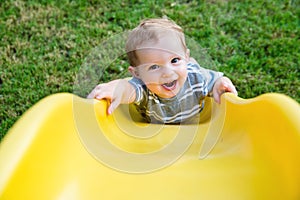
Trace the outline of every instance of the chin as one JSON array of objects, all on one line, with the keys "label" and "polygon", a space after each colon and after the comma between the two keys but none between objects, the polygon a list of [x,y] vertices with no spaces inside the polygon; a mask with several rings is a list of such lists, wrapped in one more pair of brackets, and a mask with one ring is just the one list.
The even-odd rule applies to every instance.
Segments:
[{"label": "chin", "polygon": [[167,94],[165,93],[161,95],[157,95],[162,98],[166,98],[167,99],[168,98],[172,98],[176,96],[178,92],[172,92],[174,93],[170,92],[169,93],[171,94]]}]

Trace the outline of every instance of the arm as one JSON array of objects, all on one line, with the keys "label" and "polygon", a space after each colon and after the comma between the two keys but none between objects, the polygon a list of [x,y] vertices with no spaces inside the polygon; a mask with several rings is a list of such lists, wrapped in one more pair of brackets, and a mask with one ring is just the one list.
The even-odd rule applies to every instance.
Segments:
[{"label": "arm", "polygon": [[119,79],[110,82],[97,85],[91,92],[87,97],[88,98],[94,98],[99,100],[104,99],[108,99],[111,103],[108,108],[108,114],[111,114],[119,105],[120,104],[129,104],[133,102],[134,102],[136,96],[134,87],[125,79]]}]

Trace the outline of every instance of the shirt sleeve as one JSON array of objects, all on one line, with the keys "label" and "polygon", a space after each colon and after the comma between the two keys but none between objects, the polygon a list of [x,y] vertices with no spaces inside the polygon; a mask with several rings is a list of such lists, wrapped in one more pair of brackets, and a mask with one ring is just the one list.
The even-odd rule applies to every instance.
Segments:
[{"label": "shirt sleeve", "polygon": [[136,99],[135,97],[134,103],[139,104],[143,99],[144,94],[144,90],[143,88],[144,84],[140,79],[133,77],[133,78],[129,80],[129,82],[135,89],[136,95]]},{"label": "shirt sleeve", "polygon": [[211,96],[212,91],[215,83],[217,79],[223,76],[223,73],[221,72],[213,71],[215,70],[206,69],[202,67],[197,64],[192,63],[188,63],[190,64],[188,65],[195,74],[197,74],[197,76],[201,76],[204,80],[204,84],[205,90],[206,92],[207,90],[208,94],[203,94],[206,95]]},{"label": "shirt sleeve", "polygon": [[211,70],[206,70],[208,71],[207,74],[208,72],[207,80],[207,84],[209,95],[210,96],[211,96],[214,85],[217,79],[223,76],[223,73],[222,72],[218,72]]}]

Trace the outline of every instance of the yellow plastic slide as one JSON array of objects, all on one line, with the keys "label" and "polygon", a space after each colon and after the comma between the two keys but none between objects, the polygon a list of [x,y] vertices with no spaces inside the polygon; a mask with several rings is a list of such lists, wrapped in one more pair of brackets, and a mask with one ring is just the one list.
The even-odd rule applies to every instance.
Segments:
[{"label": "yellow plastic slide", "polygon": [[210,98],[206,98],[206,107],[201,115],[199,124],[164,125],[140,123],[135,117],[128,105],[123,105],[110,116],[106,114],[107,102],[83,99],[71,94],[60,93],[50,96],[42,100],[26,112],[7,134],[0,144],[0,199],[9,200],[45,200],[49,199],[62,200],[139,199],[159,200],[174,199],[257,200],[285,200],[300,199],[300,107],[297,102],[286,96],[278,94],[267,94],[251,99],[245,100],[230,94],[223,95],[220,105],[213,102]]}]

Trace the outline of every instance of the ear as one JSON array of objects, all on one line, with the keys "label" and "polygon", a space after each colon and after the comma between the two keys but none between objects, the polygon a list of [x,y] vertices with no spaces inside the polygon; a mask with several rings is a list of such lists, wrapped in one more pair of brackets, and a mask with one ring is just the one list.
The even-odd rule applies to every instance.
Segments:
[{"label": "ear", "polygon": [[131,74],[133,76],[138,78],[139,76],[139,74],[137,68],[132,66],[130,66],[129,65],[128,70]]},{"label": "ear", "polygon": [[186,55],[185,55],[188,62],[190,61],[190,50],[188,48],[186,51]]}]

